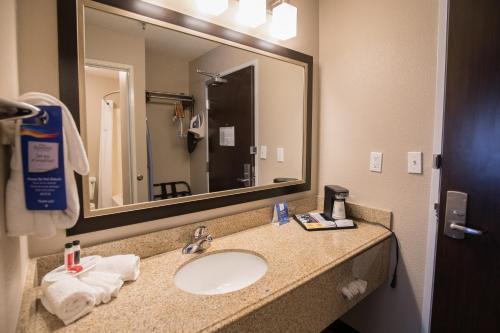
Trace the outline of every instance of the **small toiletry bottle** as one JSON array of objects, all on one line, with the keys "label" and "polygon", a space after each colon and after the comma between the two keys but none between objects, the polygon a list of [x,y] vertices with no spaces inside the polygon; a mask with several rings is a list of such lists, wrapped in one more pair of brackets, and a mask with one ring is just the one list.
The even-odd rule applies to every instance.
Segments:
[{"label": "small toiletry bottle", "polygon": [[67,243],[65,244],[64,257],[64,264],[66,269],[69,270],[73,265],[73,254],[74,256],[73,248],[73,244],[71,243]]},{"label": "small toiletry bottle", "polygon": [[74,257],[73,255],[74,261],[74,265],[78,265],[80,264],[81,250],[80,246],[80,242],[79,240],[75,240],[72,244],[73,245]]}]

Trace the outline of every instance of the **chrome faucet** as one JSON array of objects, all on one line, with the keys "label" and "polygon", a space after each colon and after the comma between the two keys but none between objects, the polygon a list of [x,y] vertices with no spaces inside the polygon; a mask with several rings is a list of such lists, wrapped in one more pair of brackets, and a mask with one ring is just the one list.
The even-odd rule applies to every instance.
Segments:
[{"label": "chrome faucet", "polygon": [[212,242],[213,238],[210,234],[207,234],[207,226],[201,226],[196,229],[193,236],[192,241],[185,246],[182,250],[182,254],[190,254],[199,252],[204,250],[210,247],[210,243]]}]

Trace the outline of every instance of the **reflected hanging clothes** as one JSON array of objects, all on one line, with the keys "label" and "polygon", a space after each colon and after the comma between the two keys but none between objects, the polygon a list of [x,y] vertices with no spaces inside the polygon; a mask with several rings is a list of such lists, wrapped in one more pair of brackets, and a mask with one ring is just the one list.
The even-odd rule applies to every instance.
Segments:
[{"label": "reflected hanging clothes", "polygon": [[113,155],[112,151],[113,145],[113,114],[114,102],[111,100],[102,100],[101,107],[101,123],[100,136],[99,159],[98,192],[98,208],[102,208],[113,207],[113,200],[112,196],[113,184],[112,172],[113,170],[112,159]]}]

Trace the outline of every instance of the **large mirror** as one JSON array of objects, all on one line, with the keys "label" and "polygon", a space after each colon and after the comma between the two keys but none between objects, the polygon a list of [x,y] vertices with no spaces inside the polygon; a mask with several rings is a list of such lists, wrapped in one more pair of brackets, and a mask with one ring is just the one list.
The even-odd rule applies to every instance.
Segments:
[{"label": "large mirror", "polygon": [[84,12],[85,100],[84,118],[86,123],[86,139],[90,165],[89,186],[89,209],[93,211],[147,202],[182,198],[231,190],[249,188],[302,180],[304,175],[305,69],[303,65],[261,54],[233,46],[96,9],[86,8]]},{"label": "large mirror", "polygon": [[[78,32],[75,45],[69,29],[59,31],[60,76],[61,98],[72,110],[82,133],[89,157],[90,175],[81,179],[83,214],[80,221],[70,234],[92,231],[243,202],[310,190],[311,98],[312,57],[142,1],[116,1],[58,0],[58,20],[66,26],[73,21]],[[74,86],[71,74],[76,69],[79,75],[78,90]],[[72,104],[75,96],[79,100],[77,105]],[[75,18],[70,14],[73,9],[77,14]]]}]

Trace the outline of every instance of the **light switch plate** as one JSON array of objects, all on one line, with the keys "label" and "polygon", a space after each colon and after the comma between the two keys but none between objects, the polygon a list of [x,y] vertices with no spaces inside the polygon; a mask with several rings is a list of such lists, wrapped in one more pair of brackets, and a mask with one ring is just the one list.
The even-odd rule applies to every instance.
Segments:
[{"label": "light switch plate", "polygon": [[422,169],[422,152],[408,152],[408,173],[413,174],[422,174],[423,170]]},{"label": "light switch plate", "polygon": [[260,159],[265,159],[263,160],[267,159],[267,146],[264,146],[264,145],[260,147]]},{"label": "light switch plate", "polygon": [[280,162],[284,162],[284,148],[277,148],[277,161]]},{"label": "light switch plate", "polygon": [[382,171],[383,153],[381,152],[371,152],[370,157],[370,163],[369,170],[373,172],[376,172],[381,173]]}]

